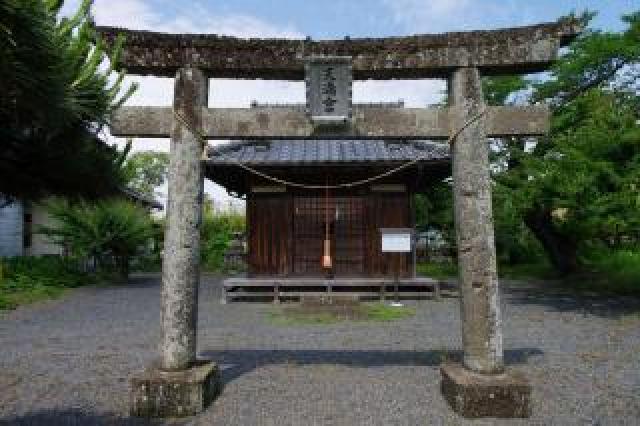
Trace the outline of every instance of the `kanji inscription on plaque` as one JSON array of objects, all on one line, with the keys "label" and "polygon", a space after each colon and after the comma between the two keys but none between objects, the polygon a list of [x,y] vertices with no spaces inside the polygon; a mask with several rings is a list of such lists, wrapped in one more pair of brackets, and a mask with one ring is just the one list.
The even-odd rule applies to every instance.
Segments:
[{"label": "kanji inscription on plaque", "polygon": [[352,110],[352,81],[351,58],[343,56],[313,56],[306,59],[305,74],[307,105],[307,112],[315,124],[326,124],[333,125],[344,124],[351,120]]}]

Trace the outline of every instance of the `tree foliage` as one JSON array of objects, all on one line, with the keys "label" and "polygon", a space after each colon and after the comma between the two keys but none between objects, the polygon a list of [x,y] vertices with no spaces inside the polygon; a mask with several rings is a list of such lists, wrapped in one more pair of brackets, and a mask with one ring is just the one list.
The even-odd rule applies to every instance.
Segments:
[{"label": "tree foliage", "polygon": [[[580,252],[597,242],[613,247],[640,235],[640,100],[640,11],[622,18],[629,28],[619,33],[588,30],[572,44],[543,80],[530,80],[517,76],[494,77],[482,79],[486,102],[491,105],[528,102],[544,102],[552,106],[551,133],[539,139],[515,137],[491,140],[491,153],[493,188],[493,205],[496,241],[499,259],[504,263],[530,262],[544,252],[558,273],[565,274],[576,272],[580,267]],[[440,230],[452,240],[453,206],[450,186],[445,183],[432,187],[422,201],[418,200],[418,220],[426,222],[425,226]],[[594,15],[586,12],[581,18],[586,22]]]},{"label": "tree foliage", "polygon": [[109,53],[101,41],[96,39],[90,17],[91,0],[83,0],[76,14],[70,18],[58,19],[58,13],[64,1],[60,0],[5,0],[0,3],[0,120],[3,124],[0,130],[0,192],[12,197],[35,198],[50,194],[96,196],[115,191],[123,182],[118,172],[122,159],[115,150],[105,145],[100,139],[99,135],[112,110],[120,105],[134,90],[133,85],[121,95],[123,71],[113,80],[113,70],[104,64],[108,61],[113,64],[122,50],[122,41]]},{"label": "tree foliage", "polygon": [[223,262],[224,254],[227,249],[232,238],[232,234],[236,232],[245,232],[245,215],[231,211],[225,212],[217,212],[214,208],[213,203],[211,199],[206,199],[204,204],[203,219],[201,230],[201,263],[204,269],[212,271],[219,271],[223,266]]},{"label": "tree foliage", "polygon": [[[557,62],[552,71],[552,78],[535,84],[534,102],[545,101],[558,108],[562,108],[576,98],[590,89],[614,86],[618,89],[639,89],[638,82],[638,71],[637,67],[640,56],[640,11],[622,16],[622,20],[628,27],[626,31],[619,33],[605,32],[593,29],[588,29],[575,41],[571,45],[561,61]],[[580,18],[586,23],[596,14],[587,12]]]},{"label": "tree foliage", "polygon": [[151,198],[154,197],[156,188],[164,184],[167,178],[169,161],[169,156],[166,152],[148,151],[139,151],[128,156],[123,165],[123,172],[127,187],[137,191]]},{"label": "tree foliage", "polygon": [[515,228],[524,224],[540,243],[557,271],[563,274],[575,272],[580,266],[579,252],[581,248],[597,239],[612,244],[622,235],[631,235],[640,231],[640,224],[637,212],[640,205],[640,135],[638,101],[640,70],[640,12],[623,17],[630,27],[623,33],[608,33],[591,30],[582,35],[552,69],[550,78],[531,84],[531,101],[544,101],[552,105],[553,112],[550,135],[535,141],[512,138],[500,140],[497,144],[494,201],[496,205],[496,229],[508,223],[512,236]]}]

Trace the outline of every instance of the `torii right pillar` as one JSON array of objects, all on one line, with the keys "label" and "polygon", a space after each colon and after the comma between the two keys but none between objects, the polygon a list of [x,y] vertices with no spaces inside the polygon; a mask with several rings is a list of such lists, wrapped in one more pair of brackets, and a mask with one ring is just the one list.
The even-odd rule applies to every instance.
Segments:
[{"label": "torii right pillar", "polygon": [[501,316],[492,212],[489,150],[484,117],[476,118],[485,109],[479,70],[473,67],[459,68],[452,73],[449,83],[449,99],[456,118],[453,122],[456,129],[468,124],[452,142],[455,224],[457,238],[461,319],[463,348],[463,365],[449,364],[442,365],[442,391],[445,398],[455,411],[467,418],[488,417],[528,417],[531,411],[530,406],[531,387],[523,376],[505,371],[503,357]]}]

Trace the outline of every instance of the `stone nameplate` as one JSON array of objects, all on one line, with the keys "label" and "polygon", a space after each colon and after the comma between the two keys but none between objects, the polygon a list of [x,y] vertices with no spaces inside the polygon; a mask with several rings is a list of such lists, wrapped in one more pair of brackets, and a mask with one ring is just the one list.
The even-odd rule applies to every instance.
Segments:
[{"label": "stone nameplate", "polygon": [[333,126],[347,124],[352,118],[352,71],[351,58],[343,56],[313,56],[306,59],[305,67],[306,101],[307,113],[315,125],[328,125]]}]

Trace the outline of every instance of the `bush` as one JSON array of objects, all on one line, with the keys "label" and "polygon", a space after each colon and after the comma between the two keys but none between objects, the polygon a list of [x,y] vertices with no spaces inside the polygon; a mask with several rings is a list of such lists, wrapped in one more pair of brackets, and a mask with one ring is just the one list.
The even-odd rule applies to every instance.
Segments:
[{"label": "bush", "polygon": [[93,204],[83,202],[72,204],[59,200],[50,203],[48,207],[48,213],[56,221],[55,225],[47,227],[41,226],[37,231],[47,236],[54,242],[65,245],[70,249],[73,256],[80,258],[95,259],[102,272],[116,271],[126,278],[129,271],[130,260],[135,255],[151,241],[154,231],[152,223],[148,213],[142,208],[129,201],[115,199],[99,201]]},{"label": "bush", "polygon": [[615,250],[599,248],[592,248],[583,253],[582,261],[589,270],[589,278],[584,277],[575,285],[593,290],[602,291],[619,294],[633,294],[640,295],[640,249],[623,249]]},{"label": "bush", "polygon": [[81,272],[76,262],[54,256],[45,256],[43,257],[21,257],[0,259],[0,309],[11,309],[21,304],[28,303],[38,300],[54,297],[62,293],[64,289],[78,287],[94,281],[88,274]]},{"label": "bush", "polygon": [[449,278],[456,277],[458,272],[457,269],[457,264],[452,262],[445,262],[441,263],[431,262],[425,263],[418,263],[416,266],[416,272],[420,275],[427,276],[436,279],[445,279]]},{"label": "bush", "polygon": [[[530,263],[522,263],[510,264],[506,262],[500,262],[497,268],[500,279],[548,279],[557,278],[557,275],[549,263],[544,259],[533,258]],[[433,262],[427,263],[419,263],[416,269],[419,274],[425,276],[437,279],[457,278],[458,274],[458,267],[456,263],[452,262],[437,263]]]},{"label": "bush", "polygon": [[224,270],[224,255],[232,238],[233,232],[245,232],[245,215],[233,212],[217,213],[211,209],[206,209],[204,213],[201,234],[202,238],[201,245],[201,264],[204,271],[218,272]]},{"label": "bush", "polygon": [[1,260],[3,267],[3,283],[20,282],[27,284],[41,284],[54,287],[72,288],[80,286],[87,280],[88,275],[80,271],[76,262],[56,256],[43,256],[41,257],[24,257],[6,258]]},{"label": "bush", "polygon": [[[583,290],[605,294],[628,295],[640,295],[640,248],[611,249],[603,245],[594,245],[582,251],[581,258],[582,269],[577,273],[562,279],[562,283],[565,287],[580,291]],[[547,260],[534,258],[531,262],[514,264],[502,263],[498,264],[498,272],[501,279],[559,279],[557,273]],[[417,265],[417,270],[419,274],[439,279],[457,277],[457,266],[453,263],[422,263]]]}]

